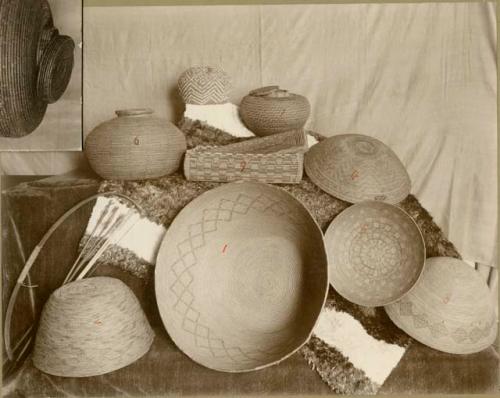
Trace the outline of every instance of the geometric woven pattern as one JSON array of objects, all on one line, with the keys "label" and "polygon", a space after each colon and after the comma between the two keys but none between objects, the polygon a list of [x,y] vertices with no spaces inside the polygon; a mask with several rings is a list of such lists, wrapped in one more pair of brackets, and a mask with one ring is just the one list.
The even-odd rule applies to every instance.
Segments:
[{"label": "geometric woven pattern", "polygon": [[394,323],[418,341],[435,349],[451,353],[464,354],[477,352],[491,345],[496,337],[497,325],[495,314],[489,296],[488,287],[471,267],[459,260],[445,257],[427,258],[424,272],[414,288],[401,301],[385,306],[385,310]]},{"label": "geometric woven pattern", "polygon": [[330,260],[330,280],[335,289],[344,297],[357,304],[372,307],[384,305],[400,298],[414,285],[422,271],[425,258],[425,245],[419,229],[412,219],[402,210],[392,205],[381,202],[370,201],[356,204],[346,209],[333,220],[324,236]]},{"label": "geometric woven pattern", "polygon": [[183,72],[179,78],[178,85],[181,97],[186,104],[204,105],[209,104],[221,104],[227,102],[230,88],[230,78],[222,69],[213,67],[192,67]]},{"label": "geometric woven pattern", "polygon": [[[158,305],[165,325],[175,342],[191,357],[204,365],[223,371],[245,371],[267,366],[290,355],[306,341],[307,337],[292,333],[281,339],[274,348],[261,349],[262,346],[242,347],[237,344],[228,344],[223,337],[217,335],[206,321],[208,314],[203,314],[199,307],[200,303],[196,298],[196,292],[193,288],[193,283],[196,276],[196,267],[200,267],[198,255],[198,251],[206,246],[212,235],[217,233],[223,224],[229,224],[236,218],[243,216],[251,217],[255,212],[268,215],[270,219],[286,219],[300,231],[307,225],[282,199],[284,192],[274,197],[264,190],[258,191],[253,188],[253,192],[242,184],[232,184],[242,187],[242,193],[225,195],[208,207],[204,208],[198,221],[190,223],[184,228],[185,236],[176,235],[175,249],[170,250],[165,246],[170,246],[168,232],[158,256],[155,279]],[[176,219],[168,231],[175,230]],[[321,305],[314,310],[319,314]],[[227,185],[217,189],[220,190],[231,186]],[[178,316],[172,318],[172,310]],[[182,218],[182,211],[178,218]],[[165,293],[168,288],[169,294]]]},{"label": "geometric woven pattern", "polygon": [[331,137],[314,146],[305,155],[305,171],[312,181],[327,193],[342,200],[352,203],[356,203],[366,200],[375,200],[395,204],[400,202],[409,194],[411,186],[410,179],[403,165],[394,152],[380,141],[372,137],[356,134],[346,134]]},{"label": "geometric woven pattern", "polygon": [[194,181],[205,181],[228,182],[239,180],[247,180],[256,181],[264,183],[282,183],[287,184],[298,183],[301,181],[303,173],[303,159],[304,157],[302,153],[272,153],[268,154],[252,153],[229,153],[217,152],[210,148],[204,151],[204,147],[199,147],[187,151],[184,162],[184,172],[187,180]]}]

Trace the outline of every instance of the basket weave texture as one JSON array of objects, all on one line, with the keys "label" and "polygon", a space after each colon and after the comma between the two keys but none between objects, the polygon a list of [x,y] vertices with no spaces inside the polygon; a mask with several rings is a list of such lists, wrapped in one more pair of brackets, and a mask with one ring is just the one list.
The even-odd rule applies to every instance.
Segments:
[{"label": "basket weave texture", "polygon": [[455,354],[468,354],[478,352],[492,345],[497,335],[498,326],[488,287],[475,270],[461,260],[447,257],[434,257],[427,259],[422,276],[414,288],[403,299],[385,307],[386,312],[396,325],[418,341],[437,350]]},{"label": "basket weave texture", "polygon": [[401,202],[410,193],[411,183],[408,173],[395,153],[382,142],[372,137],[358,134],[346,134],[331,137],[312,147],[305,155],[305,170],[310,179],[324,191],[337,198],[352,203],[356,203],[368,200],[376,200],[394,204]]},{"label": "basket weave texture", "polygon": [[359,305],[370,307],[382,306],[400,299],[415,285],[423,269],[426,255],[424,239],[418,227],[411,217],[398,207],[383,202],[367,201],[349,207],[336,217],[329,226],[325,235],[325,242],[329,258],[330,282],[337,292],[350,301]]},{"label": "basket weave texture", "polygon": [[219,68],[207,66],[200,66],[196,67],[191,67],[181,74],[178,81],[178,86],[180,94],[186,104],[204,105],[211,104],[222,104],[228,102],[231,85],[230,79],[226,72]]},{"label": "basket weave texture", "polygon": [[240,105],[239,111],[243,122],[251,131],[260,136],[264,136],[283,132],[296,129],[302,129],[310,116],[310,104],[306,97],[296,94],[291,93],[286,96],[279,97],[273,96],[273,93],[280,90],[272,88],[263,92],[256,90],[243,98]]},{"label": "basket weave texture", "polygon": [[258,153],[262,154],[279,153],[305,153],[308,148],[307,140],[305,130],[299,129],[262,137],[258,137],[235,143],[217,147],[217,152],[228,153]]},{"label": "basket weave texture", "polygon": [[303,174],[303,153],[274,153],[266,154],[244,153],[229,153],[216,151],[218,148],[201,146],[187,151],[184,162],[184,173],[187,180],[192,181],[203,181],[226,182],[241,180],[254,181],[266,183],[272,183],[295,184],[301,181]]},{"label": "basket weave texture", "polygon": [[177,216],[169,228],[159,250],[155,271],[155,290],[161,317],[170,336],[180,349],[195,361],[209,368],[229,372],[239,372],[255,370],[274,364],[288,357],[302,346],[310,336],[324,303],[328,288],[327,262],[321,231],[304,206],[284,190],[264,184],[244,182],[227,184],[206,192],[188,204]]},{"label": "basket weave texture", "polygon": [[87,136],[85,143],[85,153],[90,165],[97,174],[106,179],[112,179],[133,180],[155,178],[173,173],[179,168],[182,157],[186,149],[186,140],[184,134],[173,124],[163,119],[152,116],[153,111],[149,109],[129,109],[115,112],[119,116],[98,126]]},{"label": "basket weave texture", "polygon": [[54,27],[49,5],[46,0],[1,0],[0,5],[0,83],[0,103],[0,136],[7,137],[22,137],[34,131],[42,121],[48,104],[57,101],[63,94],[69,82],[73,68],[74,56],[74,42],[70,37],[59,35],[58,30]]},{"label": "basket weave texture", "polygon": [[137,299],[131,290],[120,280],[107,277],[93,277],[69,283],[56,290],[49,298],[43,309],[36,338],[33,356],[34,365],[45,373],[66,377],[84,377],[104,374],[126,366],[140,358],[149,350],[154,338],[154,334]]}]

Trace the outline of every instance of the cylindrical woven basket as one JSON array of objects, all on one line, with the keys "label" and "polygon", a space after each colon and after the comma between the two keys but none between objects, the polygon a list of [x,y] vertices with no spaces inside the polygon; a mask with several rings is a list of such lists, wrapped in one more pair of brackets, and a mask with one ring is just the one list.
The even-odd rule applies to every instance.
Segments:
[{"label": "cylindrical woven basket", "polygon": [[52,294],[43,309],[34,347],[33,362],[36,367],[46,373],[66,377],[86,377],[104,374],[129,365],[141,357],[149,350],[154,338],[154,334],[138,301],[131,289],[118,279],[106,277],[92,277],[63,285]]},{"label": "cylindrical woven basket", "polygon": [[85,143],[85,154],[93,170],[102,177],[106,179],[133,180],[156,178],[173,173],[179,169],[183,154],[186,150],[186,140],[184,134],[174,125],[166,120],[152,116],[153,111],[149,109],[130,109],[116,111],[117,117],[98,125],[87,137]]},{"label": "cylindrical woven basket", "polygon": [[269,183],[297,184],[302,180],[303,172],[303,153],[271,153],[267,154],[253,153],[231,153],[218,151],[218,147],[198,147],[187,151],[184,161],[184,173],[187,180],[194,181],[228,182],[242,180]]},{"label": "cylindrical woven basket", "polygon": [[382,306],[400,299],[412,289],[422,272],[426,255],[424,239],[418,227],[411,217],[398,207],[383,202],[368,201],[350,206],[337,216],[329,226],[325,234],[325,242],[329,258],[329,268],[330,282],[337,292],[350,301],[359,305],[370,307]]},{"label": "cylindrical woven basket", "polygon": [[254,138],[231,144],[220,146],[216,148],[216,151],[224,153],[258,153],[262,154],[281,153],[303,153],[307,151],[308,145],[305,130],[292,130],[286,132],[275,134],[268,136]]},{"label": "cylindrical woven basket", "polygon": [[70,37],[59,35],[58,30],[54,27],[49,5],[46,0],[1,0],[0,6],[0,136],[7,137],[22,137],[34,131],[42,121],[48,104],[57,101],[63,94],[69,82],[73,68],[74,56],[74,42]]},{"label": "cylindrical woven basket", "polygon": [[404,166],[394,152],[382,142],[372,137],[358,134],[346,134],[330,137],[311,147],[305,156],[305,170],[309,178],[319,187],[332,196],[351,203],[356,203],[368,200],[376,200],[394,204],[398,203],[405,199],[410,192],[411,182],[408,174]]},{"label": "cylindrical woven basket", "polygon": [[498,328],[497,321],[488,286],[475,270],[469,265],[458,259],[446,257],[435,257],[427,259],[423,274],[414,289],[402,299],[385,307],[387,314],[396,325],[421,343],[438,350],[454,354],[468,354],[478,352],[492,345],[496,339]]},{"label": "cylindrical woven basket", "polygon": [[178,86],[180,94],[186,104],[204,105],[211,104],[222,104],[229,101],[229,94],[231,87],[230,79],[226,72],[217,67],[205,66],[199,66],[197,67],[191,67],[181,74],[178,81]]},{"label": "cylindrical woven basket", "polygon": [[284,132],[289,130],[302,129],[310,116],[310,104],[306,97],[296,94],[288,93],[284,90],[280,90],[274,85],[268,90],[263,91],[255,90],[242,99],[239,110],[242,120],[247,127],[257,135],[264,136]]},{"label": "cylindrical woven basket", "polygon": [[303,205],[285,191],[265,184],[244,182],[223,185],[203,194],[188,204],[178,215],[168,229],[159,251],[155,271],[155,289],[160,315],[170,336],[179,348],[196,362],[213,369],[228,372],[240,372],[256,370],[278,363],[293,354],[309,339],[325,301],[328,288],[327,261],[321,230]]}]

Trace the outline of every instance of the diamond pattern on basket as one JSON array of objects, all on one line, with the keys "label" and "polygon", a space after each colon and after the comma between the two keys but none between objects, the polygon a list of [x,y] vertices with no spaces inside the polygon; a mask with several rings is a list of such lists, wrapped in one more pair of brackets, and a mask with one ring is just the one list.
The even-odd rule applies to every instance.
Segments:
[{"label": "diamond pattern on basket", "polygon": [[[206,244],[205,235],[217,231],[219,224],[232,221],[233,215],[247,215],[251,209],[264,213],[271,213],[280,217],[288,217],[292,219],[280,202],[265,195],[261,194],[255,197],[239,194],[235,200],[225,199],[220,200],[217,207],[203,210],[201,222],[193,224],[188,227],[188,237],[177,245],[177,259],[170,265],[170,270],[175,276],[174,282],[169,286],[176,299],[172,304],[175,311],[183,317],[182,328],[193,336],[196,346],[204,349],[214,357],[221,358],[225,357],[234,362],[247,362],[252,363],[257,358],[265,358],[276,354],[276,352],[255,350],[251,351],[245,351],[239,347],[227,346],[223,340],[215,335],[210,329],[200,321],[200,313],[193,304],[194,296],[190,290],[193,279],[190,269],[197,265],[196,249],[202,248]],[[277,352],[287,352],[289,347],[295,342],[291,338],[288,344],[281,347]]]}]

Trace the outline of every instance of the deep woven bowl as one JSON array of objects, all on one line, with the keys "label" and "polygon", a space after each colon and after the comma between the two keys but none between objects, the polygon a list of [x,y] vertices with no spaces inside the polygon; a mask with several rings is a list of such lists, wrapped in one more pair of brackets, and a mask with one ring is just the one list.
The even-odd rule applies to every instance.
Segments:
[{"label": "deep woven bowl", "polygon": [[334,219],[326,231],[325,238],[329,261],[329,271],[330,283],[343,297],[356,304],[371,307],[386,305],[401,298],[414,286],[422,272],[425,260],[425,244],[421,233],[415,222],[400,208],[382,202],[368,201],[348,207]]},{"label": "deep woven bowl", "polygon": [[342,200],[352,203],[356,203],[368,200],[376,200],[394,204],[399,203],[410,193],[411,183],[408,173],[396,154],[382,142],[369,136],[357,134],[346,134],[330,137],[311,147],[305,156],[305,170],[310,179],[320,188],[331,195]]},{"label": "deep woven bowl", "polygon": [[175,219],[169,228],[159,250],[155,272],[155,283],[157,302],[162,320],[170,336],[180,349],[195,361],[209,368],[229,372],[241,372],[259,369],[279,362],[298,350],[309,338],[325,301],[328,287],[327,262],[321,231],[315,221],[301,203],[281,189],[260,183],[245,182],[227,184],[204,193],[184,208]]},{"label": "deep woven bowl", "polygon": [[186,140],[184,134],[174,125],[166,120],[152,116],[153,112],[151,109],[129,109],[116,111],[117,117],[101,124],[88,134],[85,143],[85,153],[90,165],[95,172],[105,179],[132,180],[156,178],[173,173],[179,169],[182,157],[186,149]]},{"label": "deep woven bowl", "polygon": [[437,350],[455,354],[468,354],[478,352],[493,344],[497,335],[497,323],[494,308],[488,287],[475,270],[461,260],[445,257],[434,257],[426,260],[426,264],[421,278],[415,287],[403,299],[385,307],[386,312],[396,325],[418,341]]},{"label": "deep woven bowl", "polygon": [[58,30],[54,27],[49,5],[46,0],[1,0],[0,6],[0,136],[7,137],[22,137],[34,131],[41,122],[45,114],[47,105],[56,101],[62,96],[69,82],[73,68],[74,56],[74,42],[70,37],[59,35]]},{"label": "deep woven bowl", "polygon": [[154,334],[137,299],[131,290],[120,280],[107,277],[92,277],[63,285],[52,294],[43,309],[37,333],[33,355],[33,362],[36,367],[46,373],[66,377],[84,377],[104,374],[126,366],[140,358],[149,350],[154,338]]},{"label": "deep woven bowl", "polygon": [[205,66],[199,66],[197,67],[191,67],[181,74],[178,81],[178,86],[180,94],[186,104],[206,105],[207,104],[222,104],[229,101],[229,94],[231,87],[229,75],[221,69],[217,67]]},{"label": "deep woven bowl", "polygon": [[296,94],[289,93],[288,96],[273,96],[277,92],[284,91],[276,88],[276,86],[272,86],[267,90],[262,90],[268,87],[256,90],[243,98],[240,105],[239,110],[242,120],[247,127],[254,133],[259,136],[264,136],[284,132],[289,130],[302,129],[309,118],[310,112],[310,104],[306,97]]}]

